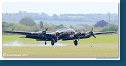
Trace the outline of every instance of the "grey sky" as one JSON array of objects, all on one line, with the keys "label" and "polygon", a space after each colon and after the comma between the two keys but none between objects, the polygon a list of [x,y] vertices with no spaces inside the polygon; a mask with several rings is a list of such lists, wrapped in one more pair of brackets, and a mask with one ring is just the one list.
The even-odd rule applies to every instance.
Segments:
[{"label": "grey sky", "polygon": [[118,3],[114,2],[7,2],[5,3],[6,2],[2,3],[2,12],[4,13],[8,12],[6,13],[16,13],[20,11],[24,11],[37,13],[41,13],[43,12],[51,15],[52,14],[62,14],[66,13],[69,14],[67,13],[72,14],[80,14],[95,13],[109,13],[107,12],[114,13],[118,13]]}]

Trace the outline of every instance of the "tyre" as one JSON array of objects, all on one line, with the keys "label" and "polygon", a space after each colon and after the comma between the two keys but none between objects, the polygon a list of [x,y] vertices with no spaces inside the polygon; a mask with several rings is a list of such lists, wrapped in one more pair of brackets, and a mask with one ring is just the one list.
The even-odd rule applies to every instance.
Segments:
[{"label": "tyre", "polygon": [[53,46],[55,42],[55,40],[53,38],[51,41],[51,45]]},{"label": "tyre", "polygon": [[78,45],[78,41],[76,40],[74,40],[74,45],[77,46]]}]

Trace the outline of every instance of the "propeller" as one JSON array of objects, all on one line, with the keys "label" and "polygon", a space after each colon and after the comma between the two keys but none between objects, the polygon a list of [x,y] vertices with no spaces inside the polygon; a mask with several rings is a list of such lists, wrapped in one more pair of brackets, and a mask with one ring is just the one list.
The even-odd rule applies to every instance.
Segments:
[{"label": "propeller", "polygon": [[80,31],[78,34],[78,41],[80,39],[81,33]]},{"label": "propeller", "polygon": [[89,32],[91,36],[94,36],[92,37],[96,38],[93,32],[93,27],[90,32]]},{"label": "propeller", "polygon": [[44,30],[47,31],[49,29],[47,28]]},{"label": "propeller", "polygon": [[45,46],[47,43],[46,44],[47,39],[46,33],[48,29],[49,28],[46,28],[45,31],[42,31],[41,35],[45,37]]},{"label": "propeller", "polygon": [[40,32],[38,35],[38,37],[43,36],[46,38],[46,33],[48,29],[47,27],[45,30]]},{"label": "propeller", "polygon": [[47,27],[44,32],[43,30],[42,33],[43,34],[45,35],[48,29]]}]

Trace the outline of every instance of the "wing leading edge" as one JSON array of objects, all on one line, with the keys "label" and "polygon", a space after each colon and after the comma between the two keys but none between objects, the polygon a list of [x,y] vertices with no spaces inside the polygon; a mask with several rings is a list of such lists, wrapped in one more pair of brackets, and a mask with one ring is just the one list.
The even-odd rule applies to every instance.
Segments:
[{"label": "wing leading edge", "polygon": [[19,31],[4,31],[4,33],[8,33],[17,34],[24,35],[33,34],[31,32]]},{"label": "wing leading edge", "polygon": [[110,32],[95,32],[92,34],[97,35],[104,34],[108,34],[117,33],[113,31],[108,31]]}]

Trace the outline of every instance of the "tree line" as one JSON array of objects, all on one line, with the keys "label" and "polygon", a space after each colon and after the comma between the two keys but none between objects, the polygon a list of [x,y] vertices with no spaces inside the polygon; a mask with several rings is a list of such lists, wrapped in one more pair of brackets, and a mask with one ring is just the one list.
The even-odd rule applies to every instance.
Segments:
[{"label": "tree line", "polygon": [[102,19],[107,20],[110,18],[112,23],[117,23],[118,21],[118,14],[110,14],[110,17],[108,17],[108,14],[57,14],[49,15],[46,13],[29,13],[25,12],[27,13],[2,13],[2,19],[3,21],[7,21],[8,23],[8,21],[15,22],[19,22],[23,17],[28,16],[29,16],[35,20],[40,20],[49,21],[47,20],[51,21],[49,20],[54,21],[69,21],[84,22],[96,22]]},{"label": "tree line", "polygon": [[72,25],[72,24],[68,26],[61,24],[57,25],[49,23],[48,23],[41,21],[39,21],[41,22],[36,24],[36,22],[30,17],[25,17],[21,19],[18,23],[10,22],[2,22],[2,31],[8,31],[6,30],[13,31],[22,31],[35,32],[41,30],[45,30],[47,27],[49,32],[50,30],[51,32],[61,29],[67,28],[71,28],[78,32],[83,32],[90,31],[93,26],[94,30],[95,31],[103,31],[101,32],[110,31],[118,31],[118,25],[113,24],[109,24],[109,27],[108,25],[103,27],[96,27],[93,25],[82,24]]}]

